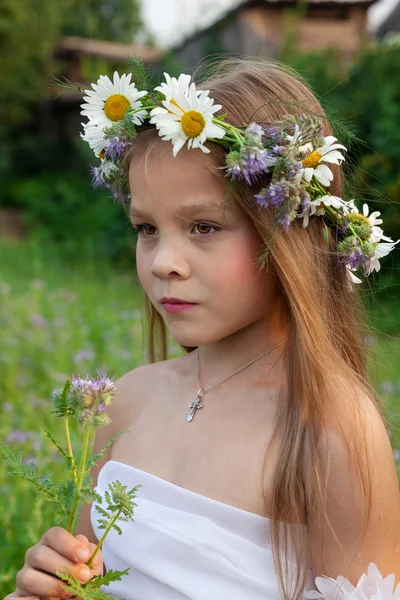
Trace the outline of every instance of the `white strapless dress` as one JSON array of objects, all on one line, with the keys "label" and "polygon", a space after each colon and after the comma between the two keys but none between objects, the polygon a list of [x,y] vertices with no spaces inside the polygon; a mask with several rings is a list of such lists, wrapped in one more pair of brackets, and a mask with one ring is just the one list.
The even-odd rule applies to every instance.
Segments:
[{"label": "white strapless dress", "polygon": [[[151,474],[117,461],[109,460],[100,471],[96,491],[103,496],[109,482],[118,479],[129,490],[137,485],[142,484],[135,500],[134,522],[120,522],[122,536],[113,530],[108,534],[102,549],[106,569],[124,570],[130,568],[129,574],[118,581],[102,587],[102,591],[125,600],[278,600],[280,596],[277,576],[274,569],[270,540],[270,520],[250,512],[236,508],[193,492]],[[104,531],[99,529],[97,523],[98,513],[93,502],[91,510],[91,520],[95,534],[99,540]],[[313,589],[312,571],[308,571],[307,589]]]}]

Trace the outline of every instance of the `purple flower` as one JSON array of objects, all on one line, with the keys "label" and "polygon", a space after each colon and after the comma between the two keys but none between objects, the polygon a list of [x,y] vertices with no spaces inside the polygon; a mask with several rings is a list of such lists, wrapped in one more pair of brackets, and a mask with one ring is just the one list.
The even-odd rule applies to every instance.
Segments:
[{"label": "purple flower", "polygon": [[263,188],[260,193],[256,194],[254,197],[257,203],[260,207],[265,208],[272,206],[277,207],[281,206],[287,199],[288,190],[288,186],[285,185],[285,182],[278,184],[270,184],[267,188]]},{"label": "purple flower", "polygon": [[42,315],[38,314],[33,314],[31,317],[31,323],[37,327],[42,328],[43,328],[47,327],[48,323],[47,319],[45,319]]},{"label": "purple flower", "polygon": [[243,150],[242,171],[242,175],[250,185],[260,174],[269,172],[269,167],[273,165],[276,159],[265,149],[261,149],[257,147],[248,147]]},{"label": "purple flower", "polygon": [[253,122],[246,129],[246,133],[248,133],[251,135],[255,135],[260,137],[261,138],[263,136],[264,132],[264,127],[257,123]]},{"label": "purple flower", "polygon": [[364,266],[366,263],[366,258],[363,253],[361,248],[357,247],[356,247],[350,255],[348,256],[346,261],[348,265],[352,268],[357,268],[360,266]]},{"label": "purple flower", "polygon": [[9,433],[7,440],[10,443],[15,442],[19,443],[23,443],[28,440],[32,438],[32,436],[31,432],[26,432],[19,430],[14,430]]},{"label": "purple flower", "polygon": [[107,187],[101,176],[101,169],[102,168],[91,165],[90,168],[90,172],[92,176],[92,184],[94,189],[104,188]]},{"label": "purple flower", "polygon": [[297,176],[295,175],[298,175],[302,168],[302,163],[300,162],[290,162],[288,165],[288,170],[287,172],[289,177],[293,178]]},{"label": "purple flower", "polygon": [[110,141],[105,152],[105,158],[114,162],[115,161],[123,158],[125,152],[129,144],[121,140],[117,137],[113,137]]},{"label": "purple flower", "polygon": [[104,404],[100,404],[98,407],[97,411],[100,412],[104,412],[106,410],[106,406]]},{"label": "purple flower", "polygon": [[242,174],[242,170],[240,153],[236,151],[231,151],[226,157],[226,166],[227,174],[230,175],[233,181],[240,178]]},{"label": "purple flower", "polygon": [[93,400],[103,395],[112,393],[115,389],[115,386],[112,380],[105,376],[103,376],[93,380],[88,378],[84,379],[80,377],[75,377],[73,376],[71,380],[72,389],[77,395],[82,396],[92,396]]},{"label": "purple flower", "polygon": [[279,145],[285,144],[287,140],[282,127],[276,126],[272,126],[265,129],[266,133],[270,139],[274,142]]},{"label": "purple flower", "polygon": [[276,222],[281,225],[283,229],[287,232],[289,228],[291,221],[290,214],[285,214],[281,217],[278,216],[276,219]]}]

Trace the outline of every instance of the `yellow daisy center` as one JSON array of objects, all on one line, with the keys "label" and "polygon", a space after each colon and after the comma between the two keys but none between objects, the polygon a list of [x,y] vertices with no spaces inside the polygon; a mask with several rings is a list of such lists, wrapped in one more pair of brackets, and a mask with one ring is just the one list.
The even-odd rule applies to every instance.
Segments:
[{"label": "yellow daisy center", "polygon": [[124,96],[120,94],[114,94],[109,97],[105,102],[104,107],[104,111],[106,115],[110,120],[115,122],[121,120],[125,117],[127,110],[130,105],[129,100]]},{"label": "yellow daisy center", "polygon": [[345,218],[352,223],[356,225],[366,225],[371,228],[371,224],[368,218],[366,217],[361,213],[348,213]]},{"label": "yellow daisy center", "polygon": [[183,131],[187,137],[194,138],[200,135],[204,128],[206,124],[205,120],[203,116],[200,112],[193,110],[184,113],[181,120],[181,124]]},{"label": "yellow daisy center", "polygon": [[313,168],[317,167],[322,157],[317,151],[313,151],[308,157],[301,161],[304,168]]},{"label": "yellow daisy center", "polygon": [[99,153],[98,156],[99,158],[104,159],[105,157],[105,152],[103,151]]}]

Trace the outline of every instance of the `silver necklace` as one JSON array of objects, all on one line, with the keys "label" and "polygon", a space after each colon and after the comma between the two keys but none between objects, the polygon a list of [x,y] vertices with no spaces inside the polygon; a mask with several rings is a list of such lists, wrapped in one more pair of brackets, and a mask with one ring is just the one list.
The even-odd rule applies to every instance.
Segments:
[{"label": "silver necklace", "polygon": [[196,378],[198,390],[196,399],[192,402],[189,405],[190,410],[187,416],[187,422],[191,422],[197,411],[203,407],[201,400],[206,392],[220,384],[244,369],[264,356],[270,352],[278,346],[283,343],[284,340],[281,341],[268,350],[242,367],[240,368],[217,383],[207,388],[200,387],[198,375],[199,373],[199,347],[197,348],[196,367]]}]

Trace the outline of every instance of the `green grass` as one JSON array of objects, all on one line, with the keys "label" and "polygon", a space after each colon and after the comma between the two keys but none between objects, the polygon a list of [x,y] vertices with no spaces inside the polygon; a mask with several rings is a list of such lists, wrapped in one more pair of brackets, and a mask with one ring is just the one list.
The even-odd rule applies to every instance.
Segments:
[{"label": "green grass", "polygon": [[[130,271],[119,272],[107,264],[89,263],[83,259],[80,264],[64,265],[54,250],[40,248],[33,242],[15,245],[3,243],[1,248],[0,295],[0,368],[1,401],[0,439],[6,441],[23,437],[24,441],[8,441],[14,450],[23,450],[25,459],[38,462],[41,473],[50,472],[61,474],[61,462],[43,431],[45,426],[53,430],[57,423],[51,414],[51,395],[53,390],[62,385],[72,372],[95,374],[96,370],[105,368],[109,376],[117,377],[148,360],[142,342],[140,312],[142,296],[137,282],[134,261]],[[49,505],[35,498],[30,487],[20,480],[11,478],[0,467],[0,507],[1,521],[0,544],[0,598],[14,590],[16,573],[22,566],[26,550],[37,542],[51,524],[51,511]],[[371,316],[379,331],[372,341],[377,351],[372,370],[375,384],[385,400],[391,419],[390,431],[393,448],[400,449],[399,417],[400,395],[399,309],[395,299],[388,294],[383,303],[378,305]],[[179,347],[171,342],[173,354],[179,353]]]}]

